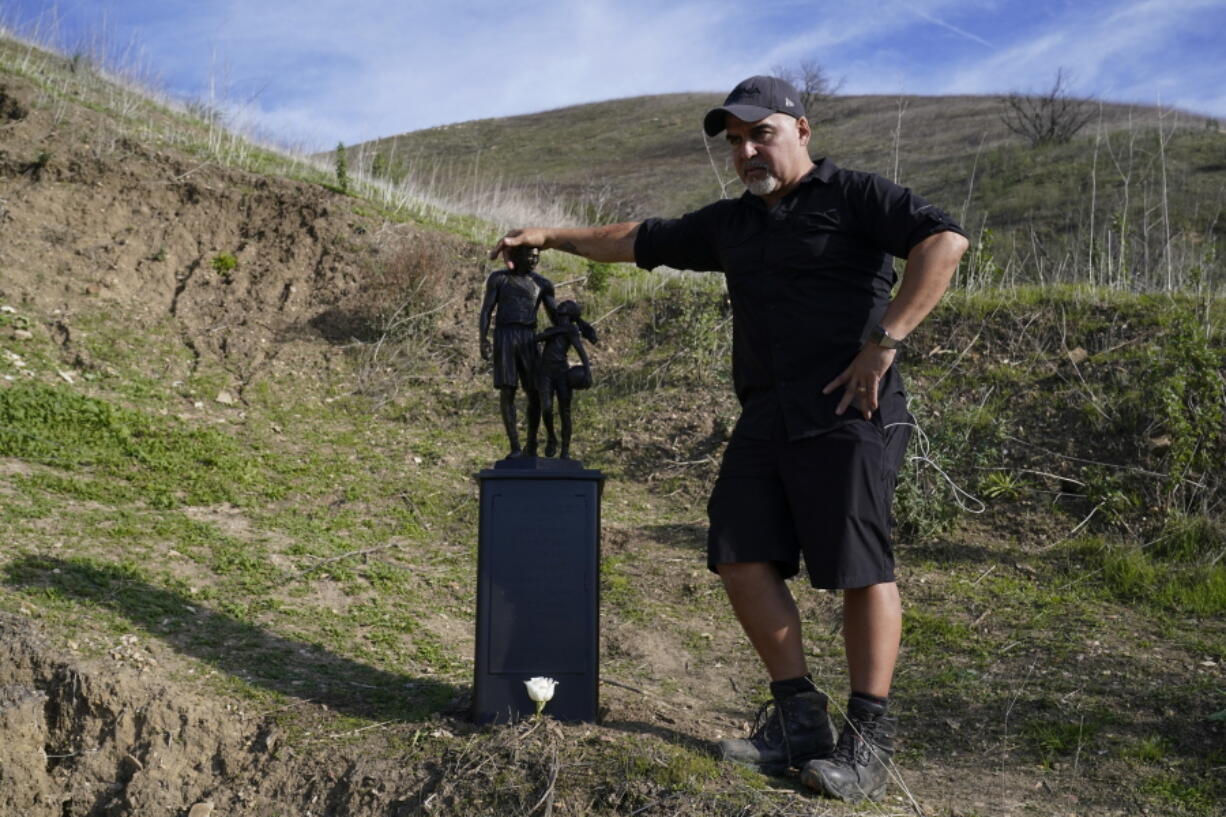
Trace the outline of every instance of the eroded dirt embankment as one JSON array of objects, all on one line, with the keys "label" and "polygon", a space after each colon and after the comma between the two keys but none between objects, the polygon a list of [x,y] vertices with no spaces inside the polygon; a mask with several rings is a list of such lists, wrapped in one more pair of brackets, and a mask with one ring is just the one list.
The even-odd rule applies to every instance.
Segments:
[{"label": "eroded dirt embankment", "polygon": [[398,768],[394,758],[370,758],[358,744],[344,749],[331,742],[325,755],[316,756],[287,746],[272,718],[246,715],[225,702],[207,701],[129,669],[74,660],[55,651],[29,621],[0,613],[0,802],[0,814],[27,817],[122,817],[128,815],[172,815],[193,814],[343,814],[358,817],[397,814],[420,799],[422,781]]},{"label": "eroded dirt embankment", "polygon": [[185,806],[210,799],[223,775],[251,779],[266,762],[267,727],[236,716],[222,706],[191,700],[166,688],[145,683],[137,673],[112,667],[104,671],[57,656],[33,627],[14,617],[0,617],[0,728],[6,739],[0,745],[0,813],[33,817],[133,813],[177,813]]},{"label": "eroded dirt embankment", "polygon": [[450,305],[439,317],[473,313],[481,286],[480,249],[458,238],[406,224],[388,225],[358,200],[318,185],[238,170],[167,147],[155,147],[122,134],[107,116],[84,107],[61,110],[41,102],[40,90],[22,78],[5,77],[0,94],[0,301],[32,307],[33,311],[60,317],[54,329],[63,344],[71,343],[73,314],[111,310],[134,322],[174,320],[186,345],[197,355],[222,359],[242,382],[287,349],[299,360],[326,357],[329,343],[375,339],[388,315],[420,290],[424,278],[431,295]]}]

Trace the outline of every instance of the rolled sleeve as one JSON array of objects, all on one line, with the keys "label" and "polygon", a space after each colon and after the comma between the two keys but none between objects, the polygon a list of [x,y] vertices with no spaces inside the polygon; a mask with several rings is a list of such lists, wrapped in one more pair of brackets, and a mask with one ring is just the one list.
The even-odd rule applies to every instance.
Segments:
[{"label": "rolled sleeve", "polygon": [[722,271],[714,238],[716,231],[715,222],[717,215],[713,207],[707,207],[675,219],[648,218],[640,224],[634,244],[635,265],[649,270],[662,265],[678,269],[701,271]]},{"label": "rolled sleeve", "polygon": [[899,258],[906,258],[914,246],[935,233],[950,231],[965,236],[965,231],[947,212],[906,188],[877,175],[862,174],[860,195],[852,200],[868,239],[883,250]]}]

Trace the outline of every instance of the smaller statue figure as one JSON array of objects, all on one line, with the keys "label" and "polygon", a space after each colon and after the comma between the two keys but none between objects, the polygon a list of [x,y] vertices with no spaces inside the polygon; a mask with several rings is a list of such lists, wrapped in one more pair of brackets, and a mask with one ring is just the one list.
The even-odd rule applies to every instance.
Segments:
[{"label": "smaller statue figure", "polygon": [[[539,250],[529,247],[515,247],[510,252],[510,266],[489,274],[479,320],[480,353],[483,360],[493,360],[493,381],[500,394],[500,411],[510,445],[510,457],[536,456],[541,409],[537,380],[539,353],[535,339],[537,307],[543,304],[551,319],[556,322],[553,283],[534,271],[539,259]],[[516,386],[522,386],[527,396],[527,445],[520,449],[515,406]],[[496,311],[493,347],[487,337],[491,319]]]},{"label": "smaller statue figure", "polygon": [[[536,335],[535,342],[543,344],[538,379],[539,400],[542,407],[545,425],[548,437],[545,454],[549,458],[559,451],[553,423],[553,404],[556,396],[561,422],[561,440],[560,457],[568,460],[572,429],[571,399],[573,390],[590,388],[592,381],[590,361],[580,338],[585,337],[593,343],[598,343],[595,328],[580,318],[581,308],[577,302],[568,299],[555,307],[555,325]],[[568,358],[569,347],[574,347],[583,365],[570,366]]]}]

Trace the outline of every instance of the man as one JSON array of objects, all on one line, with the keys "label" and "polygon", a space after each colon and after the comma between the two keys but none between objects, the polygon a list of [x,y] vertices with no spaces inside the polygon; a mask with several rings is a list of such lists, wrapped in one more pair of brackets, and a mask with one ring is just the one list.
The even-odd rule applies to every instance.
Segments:
[{"label": "man", "polygon": [[[483,360],[493,359],[493,381],[500,394],[500,411],[510,446],[509,457],[536,456],[538,431],[541,417],[540,396],[536,381],[540,355],[535,342],[536,314],[542,303],[550,317],[556,322],[554,287],[550,281],[534,271],[539,259],[539,250],[530,246],[520,246],[508,251],[507,268],[489,274],[479,318],[480,353]],[[516,384],[522,384],[527,396],[527,441],[525,450],[520,448],[515,407]],[[488,336],[491,318],[496,311],[494,341],[492,350]],[[557,444],[550,424],[548,443],[551,449]]]},{"label": "man", "polygon": [[[722,756],[772,772],[801,766],[801,781],[827,795],[847,800],[881,797],[888,779],[895,723],[887,714],[889,691],[900,642],[901,610],[894,574],[889,512],[910,421],[900,377],[894,364],[897,347],[941,299],[968,244],[961,230],[943,211],[878,175],[842,170],[824,158],[814,163],[807,154],[811,133],[795,89],[782,79],[758,76],[743,81],[703,121],[709,137],[725,131],[735,169],[749,191],[739,199],[719,201],[676,220],[653,219],[582,229],[532,228],[508,232],[493,253],[523,246],[559,249],[599,261],[634,261],[645,269],[660,266],[725,272],[734,314],[733,376],[742,409],[708,506],[708,564],[721,578],[737,617],[768,671],[772,695],[748,739],[720,741]],[[798,611],[785,579],[797,573],[802,553],[814,587],[843,590],[843,630],[851,693],[837,746],[826,713],[826,698],[815,688],[805,665]],[[902,283],[891,301],[894,277],[891,255],[907,259]]]}]

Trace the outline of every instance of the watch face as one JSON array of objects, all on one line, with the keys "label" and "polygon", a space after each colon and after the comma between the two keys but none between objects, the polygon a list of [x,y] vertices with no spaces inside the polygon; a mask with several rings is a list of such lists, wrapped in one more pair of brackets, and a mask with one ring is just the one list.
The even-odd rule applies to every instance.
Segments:
[{"label": "watch face", "polygon": [[892,349],[897,348],[899,344],[897,340],[889,336],[882,327],[878,326],[873,331],[870,336],[870,340],[883,348]]}]

